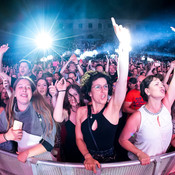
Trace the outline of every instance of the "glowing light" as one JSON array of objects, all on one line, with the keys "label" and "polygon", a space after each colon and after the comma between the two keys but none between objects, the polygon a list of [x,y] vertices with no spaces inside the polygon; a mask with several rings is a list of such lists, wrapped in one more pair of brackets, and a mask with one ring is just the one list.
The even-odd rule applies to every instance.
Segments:
[{"label": "glowing light", "polygon": [[142,56],[141,59],[143,62],[145,60],[145,56]]},{"label": "glowing light", "polygon": [[37,45],[37,47],[40,49],[44,49],[42,50],[48,49],[52,47],[52,41],[53,41],[50,35],[48,34],[50,33],[44,32],[40,33],[36,38],[35,41]]},{"label": "glowing light", "polygon": [[80,49],[76,49],[74,53],[77,55],[80,55],[81,52]]},{"label": "glowing light", "polygon": [[46,59],[48,58],[44,57],[39,60],[42,62],[46,62],[48,60]]},{"label": "glowing light", "polygon": [[175,32],[175,28],[173,27],[169,27],[171,28],[173,32]]},{"label": "glowing light", "polygon": [[112,59],[115,59],[116,57],[115,53],[114,55],[113,53],[111,56]]},{"label": "glowing light", "polygon": [[80,59],[83,59],[81,60],[85,59],[85,55],[83,54],[81,54],[80,57]]},{"label": "glowing light", "polygon": [[47,60],[52,60],[53,59],[53,55],[49,55],[48,57],[47,55]]},{"label": "glowing light", "polygon": [[151,59],[153,58],[147,57],[147,61],[149,62],[153,62],[155,60]]},{"label": "glowing light", "polygon": [[93,55],[97,55],[98,54],[97,50],[93,50]]}]

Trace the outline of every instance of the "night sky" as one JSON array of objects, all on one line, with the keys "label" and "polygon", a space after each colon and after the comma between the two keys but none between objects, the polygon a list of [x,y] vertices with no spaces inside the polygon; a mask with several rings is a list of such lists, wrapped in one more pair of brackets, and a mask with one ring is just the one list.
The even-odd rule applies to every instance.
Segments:
[{"label": "night sky", "polygon": [[122,19],[145,19],[149,18],[154,15],[158,15],[164,13],[170,13],[175,11],[175,0],[41,0],[0,0],[0,20],[1,24],[8,22],[21,20],[26,19],[29,15],[37,13],[43,13],[48,14],[53,16],[58,14],[59,18],[68,18],[66,19],[75,18],[109,18],[112,16]]},{"label": "night sky", "polygon": [[[163,41],[162,39],[167,31],[173,35],[174,33],[170,30],[170,26],[175,27],[175,0],[0,0],[0,44],[6,43],[8,42],[11,47],[10,51],[7,53],[13,52],[13,47],[18,47],[18,45],[14,42],[22,32],[28,29],[33,30],[29,24],[26,24],[30,21],[37,21],[38,16],[52,20],[57,19],[79,19],[94,18],[109,19],[113,16],[115,19],[148,20],[156,20],[158,23],[158,27],[153,29],[155,33],[157,28],[162,33],[156,42],[165,50],[164,47],[171,47],[171,51],[174,55],[175,49],[175,44],[169,44],[168,46],[164,46],[165,44],[170,43],[170,38],[172,43],[175,43],[171,36],[165,41],[165,38]],[[150,33],[144,34],[139,35],[149,40]],[[165,31],[162,27],[162,21],[168,25]],[[135,40],[139,40],[139,38],[134,38]],[[169,50],[166,52],[170,52]]]}]

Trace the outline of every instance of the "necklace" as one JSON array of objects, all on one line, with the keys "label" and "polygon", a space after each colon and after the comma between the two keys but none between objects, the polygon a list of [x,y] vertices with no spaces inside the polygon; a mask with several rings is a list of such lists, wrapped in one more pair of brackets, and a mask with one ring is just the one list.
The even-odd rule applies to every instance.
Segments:
[{"label": "necklace", "polygon": [[160,110],[156,113],[154,113],[148,110],[145,105],[143,107],[146,112],[152,115],[156,115],[160,114],[160,113],[162,110],[163,104],[161,104],[161,106]]},{"label": "necklace", "polygon": [[73,110],[73,108],[71,108],[72,111],[76,113],[77,111],[77,109]]}]

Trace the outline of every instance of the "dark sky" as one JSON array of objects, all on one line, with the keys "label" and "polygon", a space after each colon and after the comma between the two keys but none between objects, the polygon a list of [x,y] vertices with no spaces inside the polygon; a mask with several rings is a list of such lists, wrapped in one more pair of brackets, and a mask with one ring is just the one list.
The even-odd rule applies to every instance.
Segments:
[{"label": "dark sky", "polygon": [[[36,24],[37,19],[41,17],[46,18],[52,21],[57,18],[65,19],[94,18],[110,19],[112,16],[116,19],[129,19],[154,20],[159,22],[158,27],[156,28],[152,27],[155,33],[158,29],[162,30],[163,35],[160,35],[160,38],[165,35],[166,31],[162,28],[163,24],[163,20],[167,25],[171,25],[165,30],[171,31],[170,26],[175,26],[175,0],[0,0],[0,44],[7,43],[12,46],[10,51],[13,52],[13,46],[18,48],[19,44],[13,42],[20,38],[24,40],[27,38],[17,37],[21,34],[29,29],[32,30],[30,22],[34,20]],[[141,37],[145,36],[144,40],[149,40],[150,34],[147,35],[142,33]],[[164,41],[160,42],[158,40],[159,45],[163,45]],[[23,45],[25,48],[29,48],[27,46]],[[138,38],[134,37],[137,42]],[[174,45],[172,49],[174,52]]]},{"label": "dark sky", "polygon": [[25,19],[31,14],[39,13],[43,13],[51,15],[55,15],[59,14],[59,18],[108,18],[112,16],[122,19],[142,19],[149,18],[150,16],[162,13],[170,13],[175,11],[175,0],[0,0],[0,20],[1,24],[8,22]]}]

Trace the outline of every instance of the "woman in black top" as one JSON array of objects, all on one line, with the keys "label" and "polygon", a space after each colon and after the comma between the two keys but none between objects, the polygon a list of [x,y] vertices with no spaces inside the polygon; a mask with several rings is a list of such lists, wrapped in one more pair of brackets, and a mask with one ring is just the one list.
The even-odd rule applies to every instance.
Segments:
[{"label": "woman in black top", "polygon": [[77,112],[76,137],[76,141],[77,145],[85,160],[84,163],[86,169],[92,170],[96,173],[95,165],[96,166],[100,167],[100,162],[101,158],[110,161],[110,159],[114,154],[113,147],[114,137],[117,126],[119,119],[119,113],[120,109],[125,97],[128,71],[129,58],[128,39],[130,38],[128,30],[127,30],[121,26],[119,26],[112,20],[115,32],[118,38],[120,43],[119,50],[119,77],[114,92],[111,97],[107,105],[108,95],[111,95],[112,91],[112,88],[109,77],[104,73],[90,71],[92,72],[86,72],[81,81],[82,86],[82,90],[84,93],[86,98],[90,99],[92,104],[89,108],[89,111],[87,106],[79,108]]},{"label": "woman in black top", "polygon": [[78,107],[83,105],[84,104],[81,95],[80,87],[75,84],[69,85],[66,90],[66,81],[63,77],[59,82],[57,80],[56,85],[56,87],[58,91],[58,95],[55,109],[54,110],[54,117],[55,121],[61,123],[64,121],[64,125],[62,125],[61,143],[61,147],[63,151],[63,155],[61,155],[61,157],[62,161],[71,162],[80,162],[82,158],[81,154],[78,149],[75,140],[75,134],[76,116]]}]

